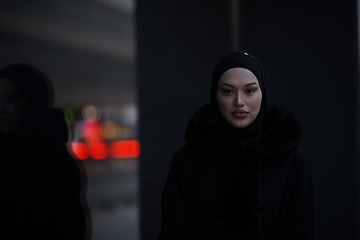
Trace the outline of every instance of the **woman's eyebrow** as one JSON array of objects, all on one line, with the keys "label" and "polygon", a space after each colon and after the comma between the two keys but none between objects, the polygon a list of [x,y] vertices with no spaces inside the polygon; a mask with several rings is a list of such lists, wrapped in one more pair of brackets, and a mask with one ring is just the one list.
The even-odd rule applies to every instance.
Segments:
[{"label": "woman's eyebrow", "polygon": [[257,85],[257,83],[255,82],[251,83],[245,85],[246,87],[252,85]]},{"label": "woman's eyebrow", "polygon": [[222,83],[220,86],[226,85],[224,86],[234,87],[234,86],[226,83]]},{"label": "woman's eyebrow", "polygon": [[[225,83],[223,83],[219,86],[223,86],[226,85],[224,86],[235,87],[233,85]],[[247,84],[246,83],[245,87],[253,85],[257,85],[257,83],[255,82]]]}]

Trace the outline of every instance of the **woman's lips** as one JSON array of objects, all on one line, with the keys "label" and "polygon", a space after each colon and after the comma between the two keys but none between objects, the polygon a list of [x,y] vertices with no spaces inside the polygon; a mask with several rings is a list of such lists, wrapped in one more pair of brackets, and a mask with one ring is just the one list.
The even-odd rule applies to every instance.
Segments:
[{"label": "woman's lips", "polygon": [[238,109],[234,111],[233,110],[232,114],[234,117],[239,118],[243,118],[247,117],[248,113],[248,112],[242,109]]}]

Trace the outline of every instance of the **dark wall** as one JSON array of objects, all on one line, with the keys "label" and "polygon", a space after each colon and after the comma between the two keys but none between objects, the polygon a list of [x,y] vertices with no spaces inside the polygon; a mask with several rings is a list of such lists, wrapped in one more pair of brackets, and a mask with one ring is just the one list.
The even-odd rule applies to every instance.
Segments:
[{"label": "dark wall", "polygon": [[184,3],[180,1],[153,1],[139,0],[137,4],[137,40],[139,101],[141,154],[140,163],[141,229],[142,239],[157,239],[160,231],[161,217],[160,200],[163,187],[172,156],[184,144],[183,137],[186,126],[192,115],[198,107],[209,102],[210,94],[210,85],[212,69],[221,56],[231,51],[230,32],[230,19],[228,15],[229,6],[221,2],[207,1],[195,1]]},{"label": "dark wall", "polygon": [[310,159],[315,183],[319,239],[357,239],[357,201],[356,197],[357,159],[356,145],[358,125],[358,114],[357,103],[358,99],[356,10],[355,1],[288,1],[277,1],[253,0],[244,2],[242,20],[242,48],[257,57],[263,65],[268,82],[269,96],[270,102],[280,104],[290,108],[300,121],[304,132],[302,147]]},{"label": "dark wall", "polygon": [[[314,1],[279,1],[254,0],[240,2],[240,21],[241,51],[246,51],[257,57],[263,64],[268,81],[269,101],[290,108],[298,118],[303,127],[304,135],[302,147],[310,159],[315,183],[319,239],[356,239],[357,233],[356,167],[357,155],[356,149],[357,131],[357,98],[358,92],[357,69],[356,15],[355,1],[337,1],[336,5],[329,1],[324,5]],[[198,107],[209,102],[209,91],[212,69],[220,57],[231,51],[230,16],[229,1],[193,1],[189,4],[171,1],[152,1],[138,0],[137,5],[137,39],[140,128],[142,149],[140,167],[141,229],[142,239],[158,239],[161,221],[160,197],[172,155],[180,147],[184,144],[183,137],[184,131],[191,116]]]}]

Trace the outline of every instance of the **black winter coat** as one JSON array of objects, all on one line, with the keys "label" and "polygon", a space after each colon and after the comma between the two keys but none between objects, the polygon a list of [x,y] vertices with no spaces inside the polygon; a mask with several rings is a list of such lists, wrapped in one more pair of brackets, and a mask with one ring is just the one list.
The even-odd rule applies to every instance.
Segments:
[{"label": "black winter coat", "polygon": [[160,240],[171,239],[245,239],[250,240],[261,239],[274,240],[315,239],[315,212],[313,182],[311,173],[306,155],[298,148],[302,135],[300,127],[294,116],[288,111],[280,107],[272,107],[264,112],[264,130],[262,136],[239,145],[239,135],[213,120],[211,108],[208,104],[197,111],[190,122],[186,131],[185,138],[187,145],[182,148],[174,155],[162,196],[162,225]]}]

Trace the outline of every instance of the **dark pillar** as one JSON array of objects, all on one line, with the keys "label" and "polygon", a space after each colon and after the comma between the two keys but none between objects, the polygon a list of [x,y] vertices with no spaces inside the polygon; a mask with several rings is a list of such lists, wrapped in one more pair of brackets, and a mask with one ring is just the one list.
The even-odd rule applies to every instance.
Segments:
[{"label": "dark pillar", "polygon": [[140,127],[140,138],[142,149],[140,161],[141,239],[152,240],[158,238],[161,224],[160,198],[172,156],[184,144],[183,135],[187,124],[195,110],[202,105],[210,102],[210,85],[212,70],[219,58],[231,51],[229,3],[225,1],[158,1],[138,0],[137,5],[137,53],[138,76]]},{"label": "dark pillar", "polygon": [[257,57],[263,65],[268,81],[268,85],[270,102],[281,104],[289,108],[296,114],[302,125],[304,133],[302,147],[310,159],[315,183],[319,239],[357,239],[357,194],[356,179],[358,174],[356,168],[357,164],[358,114],[358,86],[356,1],[279,1],[253,0],[243,1],[242,8],[242,48]]}]

